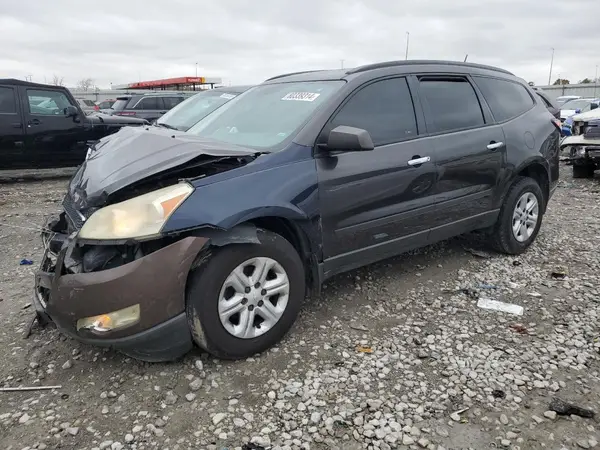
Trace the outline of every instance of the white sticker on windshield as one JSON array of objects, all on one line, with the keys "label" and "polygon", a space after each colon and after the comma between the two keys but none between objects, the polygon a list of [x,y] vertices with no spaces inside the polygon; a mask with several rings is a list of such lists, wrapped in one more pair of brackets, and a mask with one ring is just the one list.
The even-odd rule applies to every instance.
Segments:
[{"label": "white sticker on windshield", "polygon": [[291,92],[287,94],[280,100],[300,101],[304,101],[311,102],[318,98],[320,95],[319,93],[303,92]]},{"label": "white sticker on windshield", "polygon": [[225,99],[230,100],[234,98],[235,98],[236,95],[233,94],[223,93],[220,97]]}]

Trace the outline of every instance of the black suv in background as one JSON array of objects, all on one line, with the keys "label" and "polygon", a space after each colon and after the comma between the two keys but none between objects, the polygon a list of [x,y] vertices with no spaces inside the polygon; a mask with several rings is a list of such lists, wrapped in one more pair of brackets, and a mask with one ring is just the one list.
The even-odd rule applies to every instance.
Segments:
[{"label": "black suv in background", "polygon": [[92,142],[117,131],[124,126],[138,126],[150,124],[146,120],[127,117],[110,116],[102,114],[86,115],[68,89],[60,86],[32,83],[14,79],[0,79],[0,168],[4,170],[17,169],[38,169],[77,166],[83,162],[89,146],[88,142]]},{"label": "black suv in background", "polygon": [[512,255],[524,252],[535,240],[559,176],[559,130],[554,117],[527,83],[504,70],[475,64],[433,61],[403,61],[376,64],[345,70],[317,71],[279,76],[247,90],[184,132],[159,127],[127,128],[100,141],[72,179],[63,203],[65,212],[44,227],[45,256],[36,277],[35,306],[41,317],[52,319],[64,333],[91,344],[115,347],[139,358],[153,360],[174,359],[191,349],[193,342],[221,358],[246,358],[275,344],[292,327],[307,292],[318,293],[322,283],[336,274],[473,230],[484,229],[496,250]]},{"label": "black suv in background", "polygon": [[187,93],[175,92],[164,92],[128,95],[117,97],[110,109],[110,115],[129,116],[144,119],[151,122],[159,118],[169,110],[183,101],[187,98],[197,93],[197,91],[185,92]]}]

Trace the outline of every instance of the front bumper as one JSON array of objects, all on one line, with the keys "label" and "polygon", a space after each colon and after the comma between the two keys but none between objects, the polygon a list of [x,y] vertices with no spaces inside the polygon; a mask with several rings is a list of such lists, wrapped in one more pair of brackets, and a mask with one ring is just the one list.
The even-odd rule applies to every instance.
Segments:
[{"label": "front bumper", "polygon": [[[186,237],[130,262],[114,268],[86,273],[72,273],[65,267],[65,260],[77,244],[76,237],[58,233],[44,232],[42,236],[45,250],[43,259],[35,277],[34,303],[38,314],[53,321],[61,332],[85,343],[114,348],[139,359],[150,361],[174,360],[192,348],[192,339],[185,315],[185,287],[188,274],[194,260],[208,240],[202,237]],[[136,304],[140,304],[140,318],[138,322],[125,328],[99,334],[85,329],[77,331],[76,324],[78,319],[104,314],[122,309]]]}]

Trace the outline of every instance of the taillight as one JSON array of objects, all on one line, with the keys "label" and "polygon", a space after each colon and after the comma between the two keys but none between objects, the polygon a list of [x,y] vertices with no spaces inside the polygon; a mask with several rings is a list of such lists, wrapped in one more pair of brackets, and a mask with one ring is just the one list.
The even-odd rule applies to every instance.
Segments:
[{"label": "taillight", "polygon": [[561,131],[562,129],[562,125],[560,120],[555,118],[552,118],[551,120],[552,122],[556,127],[558,131]]},{"label": "taillight", "polygon": [[100,109],[98,105],[94,105],[94,110],[98,111]]}]

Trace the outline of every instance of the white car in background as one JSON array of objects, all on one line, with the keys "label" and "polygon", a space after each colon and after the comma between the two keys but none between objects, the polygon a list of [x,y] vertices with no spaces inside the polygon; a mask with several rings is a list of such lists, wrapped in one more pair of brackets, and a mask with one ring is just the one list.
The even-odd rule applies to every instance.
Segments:
[{"label": "white car in background", "polygon": [[571,95],[567,95],[565,96],[560,96],[556,98],[555,102],[559,105],[561,105],[571,100],[581,99],[583,97],[579,96]]},{"label": "white car in background", "polygon": [[560,105],[560,119],[562,123],[565,120],[575,114],[584,113],[592,110],[597,108],[600,104],[600,99],[596,98],[581,98],[579,99],[574,99]]}]

